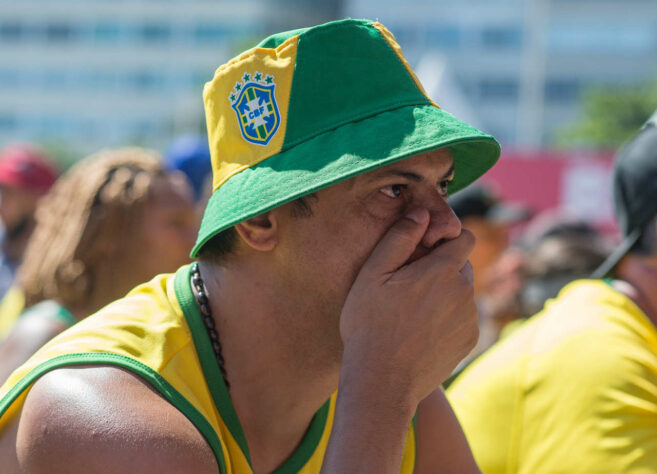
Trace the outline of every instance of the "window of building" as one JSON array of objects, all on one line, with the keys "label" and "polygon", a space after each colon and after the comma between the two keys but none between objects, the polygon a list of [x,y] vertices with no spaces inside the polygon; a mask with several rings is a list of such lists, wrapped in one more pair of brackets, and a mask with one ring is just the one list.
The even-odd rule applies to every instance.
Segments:
[{"label": "window of building", "polygon": [[134,136],[136,138],[141,139],[157,135],[159,130],[158,122],[157,122],[152,119],[137,119],[139,120],[134,120],[126,130],[127,134]]},{"label": "window of building", "polygon": [[484,79],[479,82],[479,94],[482,100],[492,101],[495,100],[517,100],[519,87],[517,80],[509,78],[502,78],[500,79]]},{"label": "window of building", "polygon": [[224,42],[229,35],[229,33],[223,24],[199,24],[194,28],[193,33],[194,41],[200,44],[214,44]]},{"label": "window of building", "polygon": [[121,37],[122,31],[121,25],[117,22],[108,21],[104,21],[96,24],[93,31],[94,38],[97,42],[102,43],[115,43],[119,41]]},{"label": "window of building", "polygon": [[547,41],[549,51],[570,54],[645,54],[654,51],[656,44],[655,28],[654,24],[643,24],[639,23],[634,25],[596,24],[555,24],[548,30]]},{"label": "window of building", "polygon": [[579,97],[580,87],[579,81],[574,79],[556,78],[550,78],[546,81],[545,88],[545,97],[548,102],[570,102],[574,101]]},{"label": "window of building", "polygon": [[461,41],[461,37],[459,29],[456,26],[442,25],[428,27],[426,37],[428,46],[447,49],[455,49],[459,47]]},{"label": "window of building", "polygon": [[156,43],[160,44],[163,43],[168,42],[171,36],[171,31],[170,26],[165,24],[159,23],[148,23],[141,26],[139,33],[144,42],[149,43]]},{"label": "window of building", "polygon": [[16,41],[20,40],[23,36],[24,32],[24,26],[20,23],[16,21],[5,21],[0,23],[0,39],[4,41]]},{"label": "window of building", "polygon": [[128,83],[130,88],[140,91],[148,91],[162,88],[163,84],[162,76],[155,72],[151,71],[147,71],[138,71],[133,73],[128,76]]},{"label": "window of building", "polygon": [[236,23],[214,23],[197,23],[191,30],[192,41],[202,46],[219,44],[224,45],[236,41],[242,41],[246,38],[250,37],[253,39],[262,37],[262,33],[258,27],[254,24],[246,22]]},{"label": "window of building", "polygon": [[75,35],[75,31],[71,25],[67,23],[59,22],[54,22],[46,25],[45,32],[46,39],[50,42],[64,42],[69,41],[73,39]]},{"label": "window of building", "polygon": [[13,130],[16,128],[17,122],[16,117],[12,115],[8,114],[0,114],[0,130],[4,132]]},{"label": "window of building", "polygon": [[487,49],[520,49],[522,45],[522,30],[518,27],[508,26],[510,27],[486,27],[481,30],[481,39],[483,46]]}]

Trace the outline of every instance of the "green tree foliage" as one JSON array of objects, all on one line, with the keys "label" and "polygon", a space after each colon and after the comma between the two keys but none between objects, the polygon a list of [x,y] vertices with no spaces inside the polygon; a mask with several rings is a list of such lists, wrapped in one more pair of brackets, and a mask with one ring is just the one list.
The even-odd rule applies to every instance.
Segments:
[{"label": "green tree foliage", "polygon": [[556,136],[556,141],[559,146],[572,147],[583,147],[616,149],[635,133],[638,129],[657,108],[657,81],[634,86],[614,86],[596,88],[585,92],[582,96],[583,119],[562,129]]}]

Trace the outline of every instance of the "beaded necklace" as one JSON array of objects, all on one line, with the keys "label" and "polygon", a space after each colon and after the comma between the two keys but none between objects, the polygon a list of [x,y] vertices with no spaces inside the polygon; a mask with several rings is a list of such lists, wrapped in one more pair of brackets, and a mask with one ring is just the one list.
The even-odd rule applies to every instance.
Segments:
[{"label": "beaded necklace", "polygon": [[210,339],[213,350],[215,354],[216,361],[225,382],[227,388],[230,388],[224,364],[224,359],[222,355],[222,350],[221,345],[212,315],[205,285],[201,276],[198,262],[193,262],[191,270],[191,284],[194,296],[197,304],[203,317],[203,321],[207,332]]}]

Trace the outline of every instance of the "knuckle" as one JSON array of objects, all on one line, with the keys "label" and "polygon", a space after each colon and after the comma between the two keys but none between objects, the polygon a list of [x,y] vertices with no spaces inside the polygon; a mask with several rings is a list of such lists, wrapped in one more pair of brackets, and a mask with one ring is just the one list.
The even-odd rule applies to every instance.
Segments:
[{"label": "knuckle", "polygon": [[467,229],[463,228],[460,237],[463,241],[465,245],[471,248],[474,247],[475,243],[476,243],[476,239],[473,233]]}]

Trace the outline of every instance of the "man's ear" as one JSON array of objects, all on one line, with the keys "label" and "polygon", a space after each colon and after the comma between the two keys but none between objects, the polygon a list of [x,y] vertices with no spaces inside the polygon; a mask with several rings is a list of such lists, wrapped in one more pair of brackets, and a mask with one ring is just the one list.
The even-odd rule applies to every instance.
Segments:
[{"label": "man's ear", "polygon": [[235,229],[245,243],[254,249],[260,251],[269,251],[274,249],[278,243],[278,227],[275,214],[271,212],[267,212],[235,225]]}]

